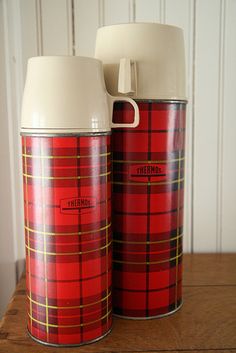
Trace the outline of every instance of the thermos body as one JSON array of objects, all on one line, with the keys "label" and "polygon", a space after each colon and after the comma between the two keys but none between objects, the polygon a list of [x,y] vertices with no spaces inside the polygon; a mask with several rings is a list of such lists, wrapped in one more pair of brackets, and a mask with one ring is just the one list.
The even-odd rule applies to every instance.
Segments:
[{"label": "thermos body", "polygon": [[[113,302],[115,314],[131,318],[146,318],[162,316],[175,311],[182,305],[182,255],[183,221],[184,161],[185,119],[185,110],[186,102],[147,100],[139,100],[140,122],[139,126],[134,129],[116,129],[112,133],[113,169],[112,210],[113,224]],[[114,120],[128,122],[133,114],[127,104],[117,104],[114,113]]]},{"label": "thermos body", "polygon": [[25,220],[25,232],[27,288],[28,327],[30,333],[34,338],[46,343],[65,345],[70,345],[90,342],[102,337],[110,331],[112,318],[111,295],[111,190],[110,133],[87,136],[38,136],[22,135],[22,144]]}]

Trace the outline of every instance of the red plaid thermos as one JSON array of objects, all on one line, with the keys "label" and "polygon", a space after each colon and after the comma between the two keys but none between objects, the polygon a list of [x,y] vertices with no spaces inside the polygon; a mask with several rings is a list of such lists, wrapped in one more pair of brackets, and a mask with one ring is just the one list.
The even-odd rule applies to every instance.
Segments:
[{"label": "red plaid thermos", "polygon": [[[111,331],[112,318],[111,273],[111,160],[110,133],[111,127],[119,127],[119,124],[112,123],[113,104],[117,99],[106,92],[101,61],[95,59],[78,57],[38,57],[29,60],[22,110],[22,147],[25,223],[27,299],[28,331],[32,338],[41,343],[52,345],[79,345],[96,341]],[[137,126],[139,119],[137,104],[129,98],[122,98],[133,105],[136,115],[130,126]]]},{"label": "red plaid thermos", "polygon": [[[182,256],[183,222],[185,115],[186,102],[185,91],[184,47],[182,30],[171,25],[143,24],[129,24],[104,27],[98,30],[95,56],[103,61],[106,86],[110,94],[127,94],[136,100],[140,111],[140,124],[133,130],[128,128],[113,130],[112,135],[113,169],[113,203],[113,297],[114,313],[125,318],[150,318],[164,316],[176,311],[182,305]],[[130,122],[133,114],[128,104],[119,103],[115,106],[113,120],[119,122]]]}]

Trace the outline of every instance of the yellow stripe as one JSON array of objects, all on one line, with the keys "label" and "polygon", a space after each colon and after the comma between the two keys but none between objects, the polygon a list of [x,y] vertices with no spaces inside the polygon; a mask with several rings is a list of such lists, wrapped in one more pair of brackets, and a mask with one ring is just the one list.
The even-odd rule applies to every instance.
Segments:
[{"label": "yellow stripe", "polygon": [[111,152],[107,153],[104,153],[95,155],[85,155],[63,156],[44,155],[34,155],[27,154],[25,153],[21,155],[24,157],[30,158],[34,158],[45,159],[43,158],[50,159],[70,159],[79,158],[101,157],[111,155]]},{"label": "yellow stripe", "polygon": [[120,163],[124,164],[129,163],[145,163],[149,164],[156,163],[161,164],[166,163],[170,163],[174,162],[181,161],[185,160],[184,156],[183,158],[174,159],[164,160],[116,160],[112,160],[113,163]]},{"label": "yellow stripe", "polygon": [[185,178],[183,178],[179,179],[170,181],[162,182],[112,182],[112,184],[119,185],[141,185],[139,186],[146,185],[165,185],[170,184],[179,183],[185,180],[183,179]]},{"label": "yellow stripe", "polygon": [[171,242],[182,237],[184,235],[182,234],[179,235],[173,238],[165,240],[153,241],[144,242],[130,241],[114,240],[113,238],[113,242],[116,243],[133,244],[155,244]]},{"label": "yellow stripe", "polygon": [[101,250],[102,250],[109,247],[110,246],[112,242],[109,242],[109,243],[102,247],[96,249],[90,250],[84,252],[80,252],[64,253],[60,253],[46,252],[34,249],[26,245],[26,248],[33,252],[41,254],[51,255],[54,256],[77,255],[81,255],[94,252]]},{"label": "yellow stripe", "polygon": [[84,323],[76,325],[64,325],[48,324],[48,325],[44,322],[40,321],[36,319],[35,319],[28,314],[31,319],[37,323],[42,325],[51,327],[66,328],[81,327],[90,325],[100,321],[107,317],[112,311],[111,309],[107,314],[96,320],[86,323]]},{"label": "yellow stripe", "polygon": [[49,235],[57,236],[70,235],[78,235],[89,234],[99,232],[108,228],[111,226],[111,223],[101,228],[95,230],[80,232],[76,232],[68,233],[64,232],[60,233],[51,232],[47,232],[35,230],[31,228],[25,226],[25,229],[30,231],[30,232],[42,234]]},{"label": "yellow stripe", "polygon": [[[46,220],[45,216],[46,212],[45,205],[45,198],[44,179],[44,161],[42,158],[41,163],[42,183],[42,204],[43,224],[43,228],[45,232],[46,224]],[[45,279],[44,277],[45,283],[45,297],[46,305],[48,305],[48,294],[47,275],[47,262],[46,247],[47,249],[46,241],[46,237],[44,233],[44,269]],[[49,336],[48,316],[48,309],[46,306],[46,323],[47,341]],[[42,151],[42,139],[40,142],[40,147]]]},{"label": "yellow stripe", "polygon": [[[26,178],[26,182],[25,193],[26,193],[25,198],[27,200],[26,203],[26,223],[28,227],[29,225],[29,217],[28,200],[28,189],[27,180]],[[28,262],[29,280],[29,289],[30,299],[31,297],[31,276],[30,259],[30,254],[29,249],[27,253],[28,257]],[[26,137],[24,137],[24,152],[26,152]],[[29,231],[27,231],[27,238],[28,244],[30,244]],[[32,303],[30,303],[30,314],[32,317]],[[25,166],[23,166],[23,171],[24,169],[27,173],[27,167]],[[32,331],[32,320],[30,320],[31,328],[31,333]],[[26,161],[26,158],[23,159]],[[26,242],[25,245],[26,247]]]},{"label": "yellow stripe", "polygon": [[52,309],[78,309],[95,305],[100,303],[106,300],[111,296],[111,292],[109,292],[109,294],[105,297],[98,301],[91,303],[83,305],[75,306],[69,306],[65,307],[61,306],[55,306],[43,304],[38,302],[34,300],[28,296],[27,297],[31,302],[37,305],[42,307],[46,307]]},{"label": "yellow stripe", "polygon": [[[106,291],[108,295],[108,277],[109,269],[108,271],[109,266],[108,251],[108,246],[106,249],[106,284],[107,289]],[[106,200],[106,226],[108,222],[108,213],[107,194],[107,186],[108,188],[107,180],[107,176],[106,179],[106,196],[105,194]],[[108,313],[109,309],[109,303],[107,298],[106,307],[106,313]],[[106,245],[108,242],[108,229],[106,229]],[[107,330],[108,328],[108,315],[107,317]],[[106,160],[106,172],[107,170],[107,158]]]},{"label": "yellow stripe", "polygon": [[[113,260],[114,263],[128,264],[141,265],[148,265],[157,264],[164,263],[172,261],[176,259],[176,257],[174,257],[172,258],[160,261],[154,262],[129,262],[117,260]],[[182,253],[178,255],[178,257],[182,256]]]},{"label": "yellow stripe", "polygon": [[[177,290],[178,284],[178,258],[179,246],[179,242],[177,239],[176,250],[176,276],[175,293],[175,308],[177,308],[178,296]],[[178,183],[177,206],[177,235],[179,235],[179,217],[180,199],[180,183]],[[180,178],[180,161],[178,164],[178,178]],[[180,155],[180,150],[179,153]]]},{"label": "yellow stripe", "polygon": [[82,176],[67,177],[69,176],[56,177],[46,176],[48,177],[41,175],[43,176],[39,176],[31,175],[23,173],[23,177],[24,176],[28,178],[39,179],[60,180],[76,180],[80,179],[95,178],[110,175],[111,173],[111,171],[109,172],[96,175]]}]

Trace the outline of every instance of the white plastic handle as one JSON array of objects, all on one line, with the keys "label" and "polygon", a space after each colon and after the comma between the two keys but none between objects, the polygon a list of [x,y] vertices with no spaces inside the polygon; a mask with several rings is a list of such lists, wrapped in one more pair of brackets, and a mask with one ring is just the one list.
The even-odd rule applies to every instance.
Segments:
[{"label": "white plastic handle", "polygon": [[137,92],[137,73],[136,62],[131,60],[130,58],[122,58],[121,57],[119,66],[118,87],[118,92],[125,94],[129,93],[133,93]]},{"label": "white plastic handle", "polygon": [[113,115],[113,111],[114,103],[117,102],[127,102],[131,104],[133,106],[134,110],[134,121],[131,123],[114,123],[111,118],[111,127],[114,128],[134,128],[138,126],[139,124],[140,117],[139,114],[139,109],[137,103],[132,99],[128,97],[115,97],[108,94],[110,105],[110,109],[111,115]]}]

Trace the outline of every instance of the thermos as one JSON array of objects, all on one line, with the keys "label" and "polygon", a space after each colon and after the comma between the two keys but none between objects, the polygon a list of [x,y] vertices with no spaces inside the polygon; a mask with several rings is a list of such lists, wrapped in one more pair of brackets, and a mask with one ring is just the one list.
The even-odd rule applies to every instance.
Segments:
[{"label": "thermos", "polygon": [[[21,133],[22,139],[25,225],[26,265],[28,320],[28,330],[30,335],[39,342],[51,345],[79,345],[95,341],[103,337],[110,331],[112,322],[111,281],[111,160],[110,134],[111,128],[127,126],[134,127],[138,125],[139,119],[137,104],[128,97],[113,97],[108,94],[105,87],[101,61],[91,58],[63,57],[37,57],[29,60],[23,100]],[[129,102],[134,108],[134,121],[130,124],[120,124],[112,123],[113,104],[117,99]]]},{"label": "thermos", "polygon": [[[112,130],[113,171],[112,205],[113,233],[113,299],[114,313],[122,317],[140,319],[164,316],[176,311],[182,305],[182,251],[183,231],[185,114],[186,106],[184,45],[182,29],[172,26],[156,24],[135,23],[110,26],[100,28],[97,33],[95,57],[103,61],[106,87],[110,94],[119,95],[121,99],[125,96],[130,96],[137,102],[140,112],[140,124],[134,129],[127,128]],[[133,113],[128,103],[118,103],[115,108],[113,120],[125,123],[133,120]]]}]

